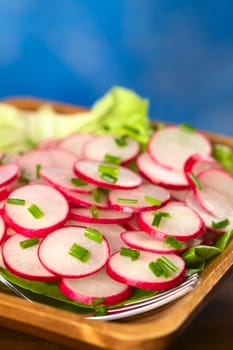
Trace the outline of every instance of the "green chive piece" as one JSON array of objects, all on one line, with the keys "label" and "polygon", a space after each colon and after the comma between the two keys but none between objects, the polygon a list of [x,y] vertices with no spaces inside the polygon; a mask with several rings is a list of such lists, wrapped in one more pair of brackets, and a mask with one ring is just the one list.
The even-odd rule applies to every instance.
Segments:
[{"label": "green chive piece", "polygon": [[106,315],[107,311],[107,306],[105,305],[96,305],[94,308],[95,317],[96,316],[102,316]]},{"label": "green chive piece", "polygon": [[118,203],[129,204],[137,204],[138,202],[139,201],[135,199],[123,198],[118,198],[117,201]]},{"label": "green chive piece", "polygon": [[119,175],[119,168],[115,166],[108,165],[102,164],[100,164],[98,168],[98,172],[102,174],[106,174],[116,177]]},{"label": "green chive piece", "polygon": [[121,135],[123,136],[116,137],[115,140],[116,144],[120,147],[124,147],[127,146],[128,142],[127,144],[127,136],[125,135]]},{"label": "green chive piece", "polygon": [[171,236],[167,236],[164,240],[165,244],[173,248],[178,249],[182,249],[184,247],[184,243]]},{"label": "green chive piece", "polygon": [[31,238],[30,238],[22,241],[21,240],[19,244],[22,249],[25,249],[35,245],[39,244],[40,240],[38,239],[40,238],[35,237]]},{"label": "green chive piece", "polygon": [[220,237],[215,243],[214,246],[218,248],[222,251],[224,250],[233,238],[233,229],[231,230],[230,230],[226,232],[222,235]]},{"label": "green chive piece", "polygon": [[33,216],[34,218],[38,219],[44,216],[44,214],[38,206],[34,204],[30,205],[27,209]]},{"label": "green chive piece", "polygon": [[126,125],[124,125],[124,129],[128,131],[133,134],[137,134],[138,135],[139,134],[139,130],[130,126]]},{"label": "green chive piece", "polygon": [[140,255],[140,252],[138,250],[130,249],[132,248],[121,247],[120,251],[120,255],[122,256],[126,256],[131,258],[132,261],[133,259],[133,261],[138,259]]},{"label": "green chive piece", "polygon": [[147,203],[157,206],[160,206],[162,203],[162,201],[149,196],[145,196],[144,199]]},{"label": "green chive piece", "polygon": [[171,215],[169,213],[165,212],[156,212],[155,211],[154,216],[152,223],[152,226],[154,226],[158,227],[160,223],[162,218],[171,218]]},{"label": "green chive piece", "polygon": [[150,270],[158,277],[162,276],[163,274],[163,270],[161,268],[156,262],[153,261],[148,264],[150,265],[148,265]]},{"label": "green chive piece", "polygon": [[189,173],[188,174],[189,177],[193,183],[197,188],[198,190],[202,190],[202,186],[200,182],[197,178],[194,173],[191,172]]},{"label": "green chive piece", "polygon": [[87,262],[90,257],[91,254],[90,251],[83,247],[75,243],[73,243],[73,244],[70,248],[68,252],[68,254],[78,259],[84,263]]},{"label": "green chive piece", "polygon": [[170,275],[171,275],[169,270],[168,268],[160,258],[156,260],[156,262],[163,272],[162,275],[166,278],[170,277]]},{"label": "green chive piece", "polygon": [[164,265],[170,269],[171,270],[175,272],[179,271],[178,270],[178,267],[170,260],[165,256],[163,254],[160,259]]},{"label": "green chive piece", "polygon": [[92,305],[95,305],[93,306],[103,304],[105,302],[105,298],[103,297],[99,297],[101,298],[97,298],[92,301]]},{"label": "green chive piece", "polygon": [[106,154],[104,158],[104,161],[107,163],[119,165],[121,162],[121,158],[110,154]]},{"label": "green chive piece", "polygon": [[26,205],[25,204],[26,201],[23,199],[12,198],[8,198],[7,201],[8,204],[22,205]]},{"label": "green chive piece", "polygon": [[95,206],[91,206],[90,209],[91,214],[93,218],[98,218],[99,216],[99,211],[97,207]]},{"label": "green chive piece", "polygon": [[101,173],[100,177],[104,180],[111,183],[116,183],[118,179],[118,178],[109,174]]},{"label": "green chive piece", "polygon": [[100,232],[96,230],[89,227],[88,226],[85,230],[84,234],[86,237],[95,241],[98,243],[101,243],[103,239],[103,234]]},{"label": "green chive piece", "polygon": [[211,223],[211,227],[214,229],[219,229],[224,228],[229,225],[230,222],[228,218],[225,219],[217,221],[212,221]]},{"label": "green chive piece", "polygon": [[94,200],[96,203],[101,203],[101,199],[100,192],[98,189],[99,188],[97,188],[93,190],[92,193]]},{"label": "green chive piece", "polygon": [[26,177],[25,171],[23,168],[21,171],[21,174],[19,178],[18,177],[18,182],[22,184],[27,184],[31,181]]},{"label": "green chive piece", "polygon": [[36,166],[36,179],[40,179],[40,176],[41,164],[36,164],[35,168]]},{"label": "green chive piece", "polygon": [[86,186],[89,184],[85,181],[78,178],[73,178],[70,180],[73,185],[77,187]]},{"label": "green chive piece", "polygon": [[181,126],[180,127],[183,131],[191,133],[195,132],[195,128],[194,127],[187,123],[183,123],[179,125]]}]

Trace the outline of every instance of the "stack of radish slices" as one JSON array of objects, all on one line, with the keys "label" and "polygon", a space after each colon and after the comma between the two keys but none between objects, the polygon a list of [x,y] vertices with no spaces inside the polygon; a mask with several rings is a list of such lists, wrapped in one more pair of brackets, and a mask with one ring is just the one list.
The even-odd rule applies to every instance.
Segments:
[{"label": "stack of radish slices", "polygon": [[15,275],[29,280],[40,281],[57,281],[61,292],[69,298],[79,302],[92,305],[101,299],[101,304],[110,305],[121,302],[129,298],[133,287],[151,290],[164,290],[180,284],[186,275],[185,263],[181,255],[185,250],[198,242],[206,242],[206,231],[211,232],[213,239],[233,227],[233,177],[221,168],[211,155],[212,147],[209,141],[200,133],[185,125],[161,128],[153,134],[146,151],[142,153],[137,142],[125,136],[73,135],[63,140],[51,140],[44,142],[34,150],[14,158],[14,162],[8,162],[0,167],[0,236],[2,256],[2,265]]}]

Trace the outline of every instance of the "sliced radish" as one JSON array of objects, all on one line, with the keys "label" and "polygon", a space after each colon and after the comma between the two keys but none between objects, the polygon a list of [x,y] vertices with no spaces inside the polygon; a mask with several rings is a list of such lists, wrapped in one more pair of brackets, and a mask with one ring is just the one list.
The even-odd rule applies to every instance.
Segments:
[{"label": "sliced radish", "polygon": [[47,167],[43,167],[40,171],[40,177],[53,186],[58,189],[72,191],[80,193],[88,193],[92,191],[97,187],[94,185],[89,184],[85,182],[81,181],[80,184],[76,181],[74,180],[78,180],[71,169],[67,168],[63,168],[51,166],[45,166]]},{"label": "sliced radish", "polygon": [[188,174],[192,172],[193,174],[197,176],[200,173],[205,170],[215,168],[220,168],[220,166],[218,162],[213,158],[211,156],[207,156],[199,154],[193,154],[195,155],[191,155],[186,161],[184,165],[184,171],[187,177],[188,181],[192,184],[192,182],[190,182],[190,178],[189,178]]},{"label": "sliced radish", "polygon": [[190,132],[179,126],[169,126],[156,131],[150,140],[148,148],[148,152],[153,159],[162,166],[166,167],[169,169],[174,169],[183,170],[184,165],[187,159],[192,155],[197,153],[205,155],[210,155],[212,150],[211,145],[209,141],[205,136],[198,132],[194,131]]},{"label": "sliced radish", "polygon": [[119,252],[116,253],[111,256],[107,264],[107,273],[113,278],[122,283],[125,283],[131,286],[145,289],[156,290],[163,290],[171,288],[181,283],[185,276],[185,264],[182,258],[173,254],[163,255],[168,259],[177,267],[177,271],[175,272],[172,271],[170,277],[166,278],[162,276],[158,277],[150,270],[149,265],[151,262],[155,262],[159,258],[161,258],[161,254],[154,253],[142,251],[140,251],[140,255],[138,259],[133,261],[131,258],[125,256],[121,256]]},{"label": "sliced radish", "polygon": [[63,294],[69,298],[78,302],[92,305],[95,300],[100,298],[104,298],[102,305],[111,305],[119,303],[126,299],[130,298],[131,292],[131,288],[125,284],[120,283],[113,279],[106,273],[105,269],[102,270],[90,276],[84,277],[80,279],[72,279],[64,278],[59,282],[59,287]]},{"label": "sliced radish", "polygon": [[8,196],[12,190],[12,187],[10,186],[5,187],[1,188],[0,193],[0,200],[3,200],[8,197]]},{"label": "sliced radish", "polygon": [[88,141],[89,141],[96,137],[95,136],[90,134],[74,134],[67,137],[60,141],[58,148],[74,153],[78,160],[79,159],[83,159],[83,151],[84,147]]},{"label": "sliced radish", "polygon": [[13,163],[8,163],[8,164],[0,166],[0,186],[1,188],[6,186],[16,180],[19,176],[19,168],[17,164]]},{"label": "sliced radish", "polygon": [[5,223],[2,217],[0,215],[0,243],[1,243],[5,235],[6,230]]},{"label": "sliced radish", "polygon": [[168,245],[163,241],[150,236],[143,231],[126,231],[121,234],[122,241],[123,240],[127,246],[137,249],[151,252],[160,253],[179,253],[183,251],[183,250],[187,248],[187,246],[184,242],[184,245],[182,249],[175,249]]},{"label": "sliced radish", "polygon": [[137,159],[137,165],[140,172],[144,177],[153,183],[163,186],[168,189],[178,189],[180,190],[187,189],[189,186],[188,182],[183,172],[178,170],[169,170],[155,163],[149,155],[148,153],[142,153]]},{"label": "sliced radish", "polygon": [[[136,212],[151,210],[161,206],[167,203],[170,199],[170,195],[168,191],[162,187],[151,184],[143,184],[136,189],[130,190],[113,190],[109,192],[109,202],[112,209],[121,211],[129,213]],[[152,204],[153,198],[157,204]],[[131,203],[131,201],[135,201],[135,203]]]},{"label": "sliced radish", "polygon": [[169,190],[171,197],[173,197],[173,199],[184,202],[186,197],[190,190],[188,189],[184,190]]},{"label": "sliced radish", "polygon": [[125,223],[126,222],[132,218],[132,214],[119,212],[112,210],[101,210],[101,209],[97,211],[97,215],[95,216],[89,208],[73,208],[70,213],[71,217],[72,218],[78,220],[82,222],[90,223],[111,224]]},{"label": "sliced radish", "polygon": [[[97,242],[85,236],[85,228],[74,226],[68,226],[54,231],[45,237],[41,242],[39,248],[39,258],[42,263],[48,270],[61,277],[77,278],[90,275],[102,269],[106,263],[109,257],[109,247],[107,242],[103,236],[102,242]],[[74,243],[85,249],[90,253],[89,259],[85,262],[84,262],[69,254],[69,252]]]},{"label": "sliced radish", "polygon": [[2,254],[2,245],[0,245],[0,267],[5,268],[7,267],[4,265]]},{"label": "sliced radish", "polygon": [[3,245],[2,252],[4,265],[13,273],[17,276],[31,280],[48,281],[57,279],[57,277],[46,269],[40,262],[37,255],[38,251],[38,244],[24,249],[20,247],[20,242],[25,241],[26,237],[20,234],[15,234],[8,239]]},{"label": "sliced radish", "polygon": [[108,209],[109,205],[108,202],[108,197],[104,192],[100,191],[98,192],[99,194],[97,199],[93,194],[87,193],[76,193],[72,191],[65,191],[63,190],[62,192],[67,199],[72,203],[78,206],[82,206],[87,207],[96,206],[96,208],[101,209]]},{"label": "sliced radish", "polygon": [[129,189],[139,187],[142,181],[141,177],[132,171],[127,168],[122,166],[118,166],[117,168],[119,172],[118,176],[116,178],[116,182],[114,183],[108,181],[103,179],[98,171],[99,166],[103,165],[109,167],[116,167],[115,165],[111,165],[106,163],[102,163],[97,161],[83,160],[77,161],[74,165],[74,171],[78,177],[92,184],[102,187],[113,189]]},{"label": "sliced radish", "polygon": [[37,149],[45,150],[52,149],[56,148],[59,144],[61,142],[57,139],[47,139],[42,141],[37,145]]},{"label": "sliced radish", "polygon": [[[180,202],[170,202],[165,206],[155,211],[151,212],[143,212],[138,214],[138,223],[140,228],[152,236],[158,239],[162,240],[168,236],[172,236],[182,241],[186,241],[194,238],[199,236],[203,234],[205,230],[205,226],[201,218],[197,215],[195,211],[188,207],[184,204]],[[157,227],[152,225],[155,215],[162,213],[166,213],[170,217],[162,217]]]},{"label": "sliced radish", "polygon": [[84,158],[91,160],[96,160],[104,163],[106,155],[108,155],[120,158],[120,163],[123,164],[129,163],[131,161],[136,158],[140,147],[138,142],[130,138],[127,138],[124,147],[118,145],[116,141],[116,137],[112,135],[100,135],[102,136],[97,136],[88,142],[84,148],[84,153],[83,151]]},{"label": "sliced radish", "polygon": [[[57,228],[62,226],[68,218],[69,212],[69,207],[67,201],[61,193],[52,187],[39,184],[33,184],[31,185],[23,186],[11,192],[5,205],[4,213],[7,224],[17,232],[25,235],[31,237],[33,236],[42,237]],[[42,213],[38,219],[28,210],[32,205],[37,207]],[[22,205],[12,204],[8,203],[9,199],[15,199],[24,200],[26,204]]]},{"label": "sliced radish", "polygon": [[137,222],[137,214],[134,214],[131,220],[129,220],[126,224],[125,222],[124,226],[127,230],[131,230],[135,231],[140,230],[140,229]]}]

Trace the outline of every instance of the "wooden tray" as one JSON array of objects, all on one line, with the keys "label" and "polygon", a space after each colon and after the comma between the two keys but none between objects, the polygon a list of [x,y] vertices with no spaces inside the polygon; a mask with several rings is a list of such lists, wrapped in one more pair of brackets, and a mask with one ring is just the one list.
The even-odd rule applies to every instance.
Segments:
[{"label": "wooden tray", "polygon": [[[170,343],[176,334],[188,322],[193,318],[195,314],[206,301],[210,293],[233,264],[233,240],[224,252],[212,260],[200,277],[200,281],[193,291],[179,300],[157,311],[148,313],[136,318],[128,320],[115,322],[108,322],[85,320],[82,315],[77,314],[38,303],[31,304],[17,297],[4,293],[0,293],[0,325],[24,332],[68,346],[74,349],[96,349],[99,347],[105,349],[114,349],[155,350],[165,349]],[[15,98],[5,100],[9,103],[19,108],[29,110],[34,110],[47,101],[29,98]],[[86,108],[67,105],[54,102],[50,102],[56,110],[63,113],[69,113],[86,110]],[[206,133],[212,142],[218,142],[233,147],[233,139],[224,136]]]}]

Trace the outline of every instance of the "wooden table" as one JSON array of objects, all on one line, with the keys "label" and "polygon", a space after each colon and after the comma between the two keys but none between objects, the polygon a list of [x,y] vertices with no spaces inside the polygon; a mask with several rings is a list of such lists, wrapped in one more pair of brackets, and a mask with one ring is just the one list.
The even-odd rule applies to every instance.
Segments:
[{"label": "wooden table", "polygon": [[[233,325],[233,274],[232,273],[217,287],[209,303],[204,308],[178,337],[172,346],[167,350],[180,350],[184,349],[193,350],[210,350],[233,350],[233,333],[232,329]],[[9,329],[1,328],[0,331],[0,350],[24,350],[31,349],[54,350],[68,350],[65,347],[28,335],[17,332]],[[76,349],[80,350],[84,349]]]}]

